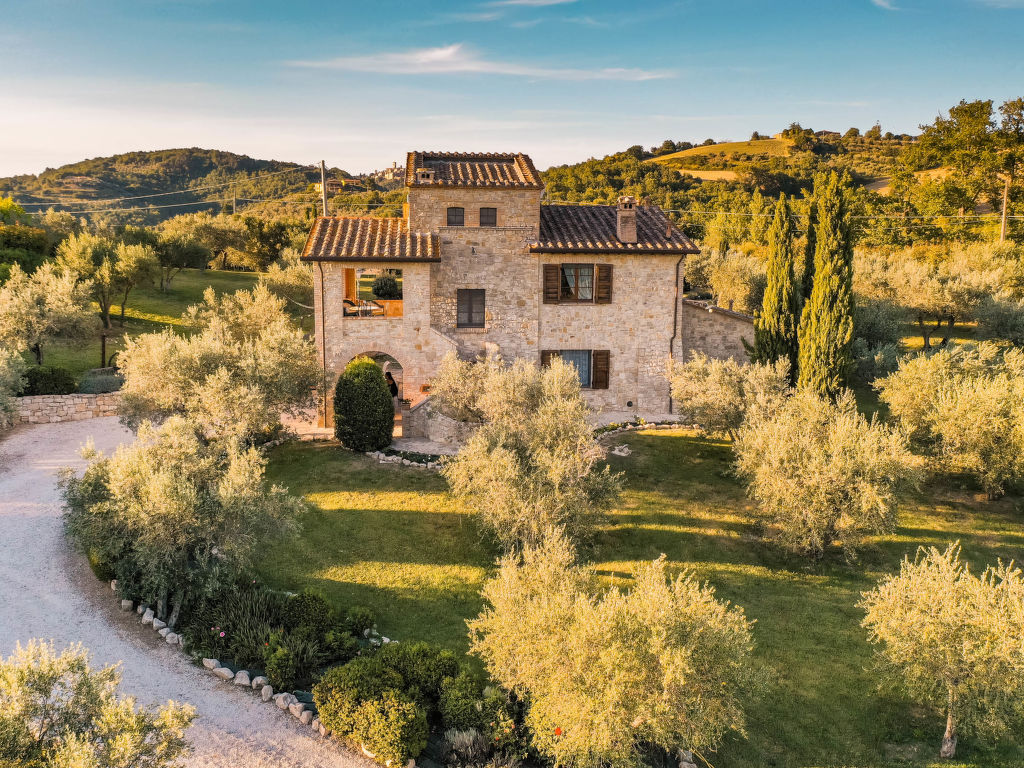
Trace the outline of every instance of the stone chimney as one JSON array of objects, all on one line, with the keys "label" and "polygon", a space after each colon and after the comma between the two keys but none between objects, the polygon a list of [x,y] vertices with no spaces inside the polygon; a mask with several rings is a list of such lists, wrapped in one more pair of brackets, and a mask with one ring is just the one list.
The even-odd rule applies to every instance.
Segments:
[{"label": "stone chimney", "polygon": [[616,210],[616,231],[617,239],[622,243],[637,243],[636,199],[631,196],[622,196],[618,198]]}]

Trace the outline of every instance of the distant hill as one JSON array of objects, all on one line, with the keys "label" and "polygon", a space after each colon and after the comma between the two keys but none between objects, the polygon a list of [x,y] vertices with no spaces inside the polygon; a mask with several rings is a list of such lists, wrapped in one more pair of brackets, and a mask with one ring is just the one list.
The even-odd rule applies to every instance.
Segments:
[{"label": "distant hill", "polygon": [[[152,151],[141,151],[85,160],[39,173],[0,178],[0,197],[9,196],[35,212],[47,206],[74,211],[92,207],[143,208],[149,206],[169,206],[152,211],[152,216],[161,219],[184,212],[217,209],[234,196],[245,199],[276,199],[309,191],[309,185],[320,180],[319,170],[284,161],[257,159],[229,152],[196,148],[184,148]],[[331,169],[330,178],[351,178],[345,171]],[[314,199],[312,195],[301,194],[302,198]],[[114,202],[118,198],[134,198]]]}]

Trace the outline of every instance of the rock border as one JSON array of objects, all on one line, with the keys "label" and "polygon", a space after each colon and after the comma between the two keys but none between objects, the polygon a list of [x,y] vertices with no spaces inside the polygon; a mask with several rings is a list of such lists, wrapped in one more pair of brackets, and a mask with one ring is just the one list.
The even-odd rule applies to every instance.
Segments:
[{"label": "rock border", "polygon": [[[292,692],[275,692],[264,675],[256,675],[248,670],[242,669],[235,671],[214,658],[201,658],[193,656],[187,648],[184,636],[176,633],[155,615],[154,610],[147,604],[126,599],[120,599],[120,610],[127,613],[133,611],[140,617],[139,625],[152,627],[165,642],[188,656],[193,663],[199,663],[203,669],[222,682],[247,690],[259,697],[261,701],[289,714],[302,725],[308,727],[313,735],[318,735],[322,739],[331,738],[331,732],[322,724],[312,703],[301,701]],[[379,635],[375,628],[364,630],[364,638],[374,647],[399,642]],[[416,761],[412,758],[403,768],[416,768]],[[110,589],[117,593],[117,579],[110,581]],[[360,746],[365,753],[365,747]]]}]

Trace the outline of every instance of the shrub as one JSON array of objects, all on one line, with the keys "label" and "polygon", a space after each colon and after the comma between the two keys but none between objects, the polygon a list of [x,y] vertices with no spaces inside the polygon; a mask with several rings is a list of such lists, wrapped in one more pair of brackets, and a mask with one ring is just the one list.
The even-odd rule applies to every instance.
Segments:
[{"label": "shrub", "polygon": [[390,391],[380,367],[367,357],[359,357],[349,363],[336,384],[334,400],[335,422],[335,437],[346,447],[352,450],[365,452],[383,449],[391,444],[394,427],[394,408]]},{"label": "shrub", "polygon": [[402,298],[402,293],[395,276],[388,274],[384,274],[377,277],[372,284],[372,293],[377,298],[385,300],[396,300]]},{"label": "shrub", "polygon": [[27,369],[24,374],[25,384],[21,394],[25,396],[46,395],[63,395],[75,393],[77,386],[73,374],[65,368],[52,366],[34,366]]},{"label": "shrub", "polygon": [[85,374],[79,383],[78,392],[85,394],[101,394],[119,391],[123,384],[123,378],[116,373],[90,372]]},{"label": "shrub", "polygon": [[20,354],[14,349],[6,347],[0,344],[0,429],[9,425],[14,409],[13,397],[23,389],[25,382],[24,378],[25,364]]},{"label": "shrub", "polygon": [[473,729],[483,729],[485,725],[483,710],[483,690],[478,680],[467,671],[463,670],[457,676],[445,678],[442,682],[439,703],[439,711],[445,728],[457,731],[465,731]]},{"label": "shrub", "polygon": [[93,548],[86,553],[89,566],[92,571],[98,580],[102,582],[109,582],[116,579],[116,571],[114,565],[104,558],[103,554]]},{"label": "shrub", "polygon": [[356,712],[351,736],[353,740],[361,744],[373,754],[378,762],[385,765],[403,764],[419,756],[427,744],[428,730],[426,715],[406,694],[393,689],[384,691],[379,697],[363,701]]},{"label": "shrub", "polygon": [[867,612],[863,624],[870,632],[870,641],[877,646],[877,656],[888,676],[917,701],[932,707],[946,715],[946,729],[940,754],[946,758],[954,757],[959,733],[994,738],[1010,730],[1018,731],[1024,720],[1024,657],[1020,649],[1020,638],[1024,636],[1024,576],[1012,563],[987,568],[979,578],[960,559],[959,542],[942,551],[920,548],[914,562],[905,557],[898,574],[884,577],[874,589],[864,593],[861,605]]},{"label": "shrub", "polygon": [[702,353],[695,353],[692,358],[684,363],[670,360],[668,373],[673,401],[677,406],[680,419],[690,422],[706,433],[727,435],[730,439],[734,439],[746,416],[755,410],[774,410],[789,390],[789,372],[787,360],[780,360],[772,364],[741,364],[733,359],[721,360],[710,358]]},{"label": "shrub", "polygon": [[401,691],[404,687],[404,681],[399,673],[384,666],[373,656],[359,657],[340,667],[331,668],[313,688],[313,697],[322,723],[328,729],[344,738],[352,735],[356,712],[363,701],[378,698],[387,690]]},{"label": "shrub", "polygon": [[441,756],[445,765],[452,766],[478,766],[486,760],[490,750],[490,745],[486,737],[475,728],[461,729],[452,728],[444,731],[441,750]]},{"label": "shrub", "polygon": [[321,594],[308,591],[304,591],[288,598],[284,606],[283,625],[290,630],[296,630],[303,627],[308,629],[314,637],[321,638],[336,624],[337,618],[334,609]]},{"label": "shrub", "polygon": [[375,625],[376,619],[374,612],[370,608],[363,606],[352,606],[347,611],[345,617],[345,626],[352,634],[358,637],[363,636],[365,631],[372,628]]},{"label": "shrub", "polygon": [[31,640],[24,646],[18,644],[10,658],[0,660],[0,763],[10,768],[64,768],[68,766],[144,766],[148,768],[172,768],[190,750],[185,734],[195,715],[193,708],[170,701],[155,711],[137,707],[133,699],[119,697],[120,671],[113,665],[94,671],[88,652],[75,644],[57,654],[51,644]]},{"label": "shrub", "polygon": [[382,646],[376,653],[377,660],[382,664],[396,671],[402,676],[407,690],[411,692],[414,698],[432,707],[436,705],[440,697],[443,678],[455,676],[459,671],[458,660],[453,652],[421,641],[409,643],[392,643]]},{"label": "shrub", "polygon": [[265,657],[265,672],[271,686],[277,691],[293,689],[295,683],[297,671],[297,665],[293,653],[286,647],[279,645]]},{"label": "shrub", "polygon": [[897,491],[918,478],[903,435],[877,422],[869,422],[858,412],[852,394],[846,392],[835,404],[809,390],[801,390],[773,412],[762,413],[744,423],[735,445],[737,472],[746,482],[749,495],[757,502],[755,518],[788,549],[818,559],[834,544],[840,544],[845,555],[851,559],[867,535],[893,532],[897,523]]},{"label": "shrub", "polygon": [[322,650],[326,664],[344,664],[357,656],[360,650],[360,644],[350,632],[341,630],[329,630],[324,637]]},{"label": "shrub", "polygon": [[[483,660],[492,678],[528,703],[527,720],[537,749],[554,764],[584,767],[641,765],[643,748],[649,744],[702,751],[715,748],[729,730],[743,731],[744,717],[740,702],[751,681],[751,626],[740,609],[716,600],[713,590],[687,573],[669,579],[664,557],[638,568],[630,592],[598,587],[587,570],[574,564],[571,546],[556,535],[539,548],[503,558],[498,574],[484,585],[485,610],[470,623],[471,651]],[[489,720],[502,729],[496,736],[514,744],[521,729],[510,719]]]}]

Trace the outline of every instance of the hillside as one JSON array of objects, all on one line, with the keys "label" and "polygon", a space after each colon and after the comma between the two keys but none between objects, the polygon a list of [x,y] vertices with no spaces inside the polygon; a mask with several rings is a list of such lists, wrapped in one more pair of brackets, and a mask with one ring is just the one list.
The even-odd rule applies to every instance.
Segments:
[{"label": "hillside", "polygon": [[740,142],[728,142],[693,147],[682,151],[656,157],[649,161],[680,168],[699,167],[707,163],[709,159],[720,156],[734,162],[749,161],[759,158],[778,157],[788,157],[792,152],[794,142],[787,139],[758,139]]},{"label": "hillside", "polygon": [[[73,210],[85,210],[92,207],[140,208],[164,206],[151,214],[160,219],[179,213],[198,210],[217,210],[234,196],[243,199],[279,199],[290,194],[307,191],[310,184],[319,180],[320,171],[291,162],[257,159],[229,152],[196,148],[125,153],[109,157],[89,159],[39,173],[0,178],[0,197],[10,196],[33,212],[51,206]],[[348,173],[331,168],[332,178],[348,178]]]}]

